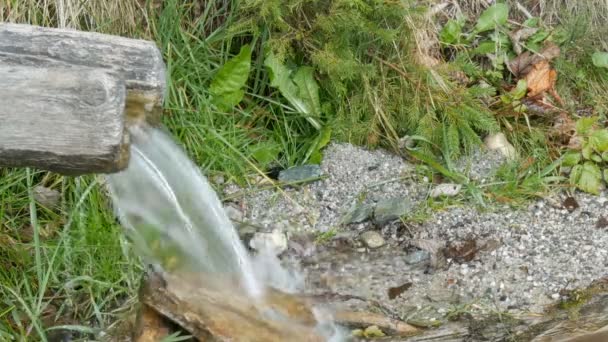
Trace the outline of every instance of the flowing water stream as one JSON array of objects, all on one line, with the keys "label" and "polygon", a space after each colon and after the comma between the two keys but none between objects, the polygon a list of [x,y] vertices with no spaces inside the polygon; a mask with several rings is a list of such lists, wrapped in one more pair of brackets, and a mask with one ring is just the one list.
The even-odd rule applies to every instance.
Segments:
[{"label": "flowing water stream", "polygon": [[[119,218],[132,237],[139,252],[151,263],[159,265],[168,272],[175,269],[192,271],[208,275],[225,275],[238,278],[244,290],[255,301],[263,298],[265,287],[269,285],[288,292],[294,292],[301,288],[301,282],[295,274],[283,268],[275,254],[262,252],[254,258],[250,257],[231,222],[225,213],[216,193],[196,166],[168,134],[156,128],[139,127],[131,129],[131,160],[127,170],[108,176],[108,186]],[[319,319],[319,325],[323,327],[328,340],[337,342],[342,340],[336,328],[329,322]]]}]

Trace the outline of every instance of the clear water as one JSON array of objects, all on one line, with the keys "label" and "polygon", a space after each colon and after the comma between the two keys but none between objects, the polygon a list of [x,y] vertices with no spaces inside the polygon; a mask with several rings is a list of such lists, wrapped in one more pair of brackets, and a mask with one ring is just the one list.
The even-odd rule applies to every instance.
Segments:
[{"label": "clear water", "polygon": [[[254,257],[249,256],[234,227],[225,213],[218,196],[198,168],[174,142],[170,136],[161,130],[147,127],[139,127],[131,129],[131,160],[127,169],[119,173],[108,175],[107,179],[114,206],[123,226],[127,228],[137,248],[148,261],[169,271],[177,269],[212,274],[222,274],[237,278],[253,300],[263,298],[264,286],[271,286],[292,293],[302,290],[303,281],[296,272],[283,268],[277,257],[270,251],[262,251]],[[343,340],[342,335],[327,317],[327,312],[315,309],[319,324],[318,328],[328,341],[337,342]]]}]

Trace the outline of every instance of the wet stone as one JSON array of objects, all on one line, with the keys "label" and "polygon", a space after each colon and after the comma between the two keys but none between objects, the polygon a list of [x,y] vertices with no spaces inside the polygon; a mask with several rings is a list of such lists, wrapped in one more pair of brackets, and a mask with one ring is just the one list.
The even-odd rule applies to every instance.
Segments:
[{"label": "wet stone", "polygon": [[288,242],[285,234],[279,231],[275,230],[274,232],[268,233],[259,232],[255,233],[249,242],[249,246],[253,249],[259,252],[265,252],[272,253],[277,256],[287,250],[288,246]]},{"label": "wet stone", "polygon": [[423,250],[419,250],[414,252],[413,252],[406,255],[405,260],[406,263],[412,265],[418,264],[426,261],[430,260],[431,256],[431,254],[427,251]]},{"label": "wet stone", "polygon": [[317,178],[321,176],[322,172],[320,166],[315,164],[311,164],[309,165],[305,165],[293,167],[282,171],[279,173],[278,180],[282,182],[295,182],[307,180]]},{"label": "wet stone", "polygon": [[372,231],[367,231],[360,235],[361,240],[368,248],[372,248],[372,249],[381,247],[385,244],[385,240],[384,239],[378,232]]},{"label": "wet stone", "polygon": [[393,198],[389,199],[382,200],[378,202],[374,211],[374,223],[377,225],[384,225],[390,222],[398,219],[402,216],[408,213],[412,206],[412,203],[406,198]]},{"label": "wet stone", "polygon": [[343,216],[343,223],[346,224],[360,223],[365,221],[371,217],[373,213],[373,207],[369,205],[356,204]]}]

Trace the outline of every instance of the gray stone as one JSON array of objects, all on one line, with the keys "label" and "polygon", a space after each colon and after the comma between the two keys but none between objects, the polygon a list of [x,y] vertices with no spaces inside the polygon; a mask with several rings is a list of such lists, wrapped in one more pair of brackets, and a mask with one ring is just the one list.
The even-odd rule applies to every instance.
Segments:
[{"label": "gray stone", "polygon": [[61,199],[61,194],[59,191],[42,186],[37,186],[33,189],[33,193],[35,201],[45,207],[50,209],[54,208],[58,206]]},{"label": "gray stone", "polygon": [[237,208],[232,205],[224,205],[224,210],[226,214],[230,220],[238,222],[242,222],[243,220],[243,213]]},{"label": "gray stone", "polygon": [[360,223],[365,221],[369,219],[373,214],[374,209],[371,205],[363,204],[354,204],[344,216],[342,220],[344,224]]},{"label": "gray stone", "polygon": [[412,203],[406,198],[392,198],[388,199],[382,200],[378,202],[374,211],[374,223],[377,225],[383,225],[398,219],[402,216],[408,213],[412,206]]},{"label": "gray stone", "polygon": [[413,252],[406,255],[405,260],[406,263],[412,265],[421,263],[427,261],[431,259],[431,253],[427,251],[423,250],[420,250]]},{"label": "gray stone", "polygon": [[362,233],[360,237],[362,242],[369,248],[373,248],[372,249],[381,247],[385,244],[385,240],[384,239],[378,232],[374,231],[367,231],[363,233]]},{"label": "gray stone", "polygon": [[278,177],[279,181],[284,182],[294,182],[303,181],[308,179],[312,179],[320,177],[322,173],[320,166],[315,164],[306,165],[298,166],[287,169],[280,172]]},{"label": "gray stone", "polygon": [[285,234],[277,230],[275,230],[270,233],[256,232],[253,236],[249,242],[249,246],[253,249],[259,252],[266,253],[270,253],[275,255],[279,255],[288,249],[288,242]]},{"label": "gray stone", "polygon": [[435,198],[443,196],[450,197],[456,196],[460,191],[463,185],[459,184],[447,183],[442,183],[444,184],[440,184],[433,188],[429,195],[431,198]]}]

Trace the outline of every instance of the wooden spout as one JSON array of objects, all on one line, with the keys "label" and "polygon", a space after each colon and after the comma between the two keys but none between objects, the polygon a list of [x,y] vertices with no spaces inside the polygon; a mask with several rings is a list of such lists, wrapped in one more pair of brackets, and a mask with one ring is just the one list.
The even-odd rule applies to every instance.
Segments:
[{"label": "wooden spout", "polygon": [[165,66],[159,49],[151,42],[95,33],[15,24],[0,23],[0,167],[32,167],[72,175],[91,173],[111,173],[120,171],[127,167],[129,159],[129,142],[128,127],[146,122],[159,123],[166,89]]}]

